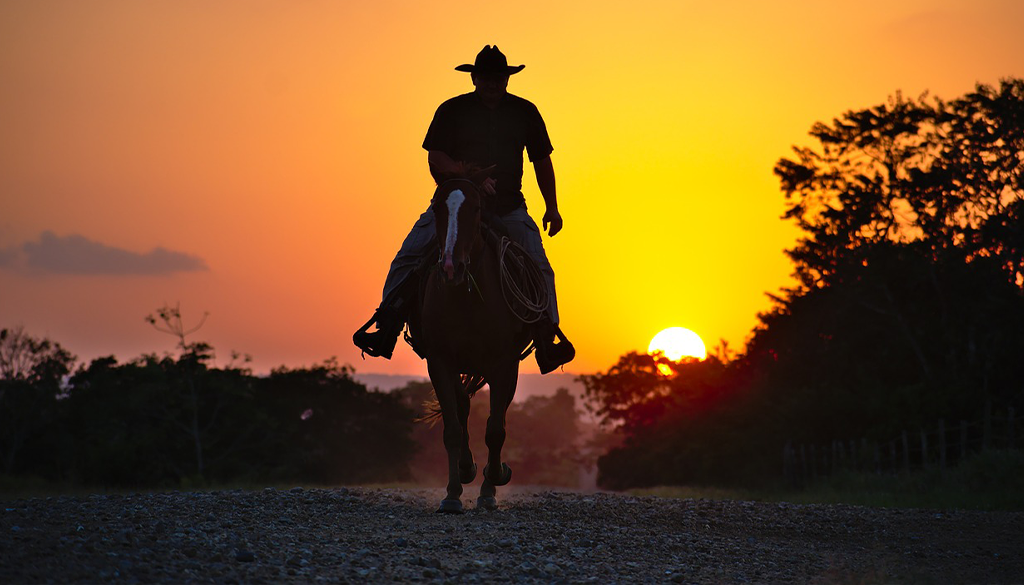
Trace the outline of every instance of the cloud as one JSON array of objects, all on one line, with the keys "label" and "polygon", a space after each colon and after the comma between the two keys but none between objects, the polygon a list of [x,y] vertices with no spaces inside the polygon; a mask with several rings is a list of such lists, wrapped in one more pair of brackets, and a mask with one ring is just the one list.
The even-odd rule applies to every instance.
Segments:
[{"label": "cloud", "polygon": [[59,236],[49,231],[44,231],[37,241],[31,241],[0,251],[0,267],[27,269],[33,272],[72,275],[162,275],[178,272],[203,271],[208,269],[204,260],[197,256],[157,247],[146,253],[139,253],[110,246],[79,235]]}]

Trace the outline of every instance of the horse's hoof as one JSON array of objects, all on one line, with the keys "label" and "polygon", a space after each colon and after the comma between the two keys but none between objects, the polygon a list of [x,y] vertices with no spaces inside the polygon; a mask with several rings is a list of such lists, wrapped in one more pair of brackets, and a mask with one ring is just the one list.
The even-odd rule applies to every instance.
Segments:
[{"label": "horse's hoof", "polygon": [[490,511],[497,510],[497,505],[496,498],[492,496],[480,496],[477,500],[477,508],[486,510]]},{"label": "horse's hoof", "polygon": [[460,480],[462,484],[468,484],[473,482],[477,474],[478,469],[477,464],[473,463],[470,468],[464,468],[460,467]]},{"label": "horse's hoof", "polygon": [[503,486],[509,483],[512,476],[512,472],[509,466],[503,461],[501,471],[501,477],[496,481],[491,478],[489,474],[489,466],[485,465],[484,472],[484,477],[490,480],[493,486]]},{"label": "horse's hoof", "polygon": [[455,514],[462,514],[464,511],[462,502],[458,499],[445,499],[441,501],[440,506],[437,510],[436,513]]}]

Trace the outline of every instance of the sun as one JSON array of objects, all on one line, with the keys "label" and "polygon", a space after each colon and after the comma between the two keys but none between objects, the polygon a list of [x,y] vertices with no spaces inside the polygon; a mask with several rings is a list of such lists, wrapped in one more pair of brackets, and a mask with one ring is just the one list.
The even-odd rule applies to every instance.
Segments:
[{"label": "sun", "polygon": [[662,352],[665,357],[673,361],[678,361],[684,357],[691,357],[702,360],[708,357],[704,343],[698,335],[689,329],[678,327],[670,327],[659,332],[651,341],[648,348],[648,353]]}]

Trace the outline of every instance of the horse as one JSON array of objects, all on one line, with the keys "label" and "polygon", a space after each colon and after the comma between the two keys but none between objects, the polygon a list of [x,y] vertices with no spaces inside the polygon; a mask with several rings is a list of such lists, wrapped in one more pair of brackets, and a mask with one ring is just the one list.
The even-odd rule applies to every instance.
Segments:
[{"label": "horse", "polygon": [[490,388],[490,409],[485,432],[485,441],[488,451],[477,508],[496,510],[496,487],[508,484],[512,474],[510,467],[500,459],[505,437],[506,412],[515,394],[519,363],[532,338],[532,330],[511,308],[502,291],[502,260],[496,243],[488,243],[482,231],[483,194],[477,182],[468,178],[442,180],[431,201],[435,219],[437,241],[440,248],[438,264],[428,271],[420,286],[420,302],[416,304],[409,326],[415,349],[427,362],[428,374],[434,389],[443,423],[443,441],[448,457],[447,493],[436,512],[454,514],[463,513],[463,484],[472,483],[478,471],[469,444],[468,419],[471,395],[486,382]]}]

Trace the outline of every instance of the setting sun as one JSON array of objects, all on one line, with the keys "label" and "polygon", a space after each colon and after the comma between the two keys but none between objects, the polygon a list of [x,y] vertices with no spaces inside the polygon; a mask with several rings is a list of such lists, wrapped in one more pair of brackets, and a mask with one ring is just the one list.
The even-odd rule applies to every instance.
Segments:
[{"label": "setting sun", "polygon": [[705,359],[707,354],[705,346],[701,338],[691,330],[680,327],[670,327],[659,332],[651,341],[648,348],[648,353],[662,352],[665,357],[673,361],[677,361],[684,357],[693,357],[701,360]]}]

